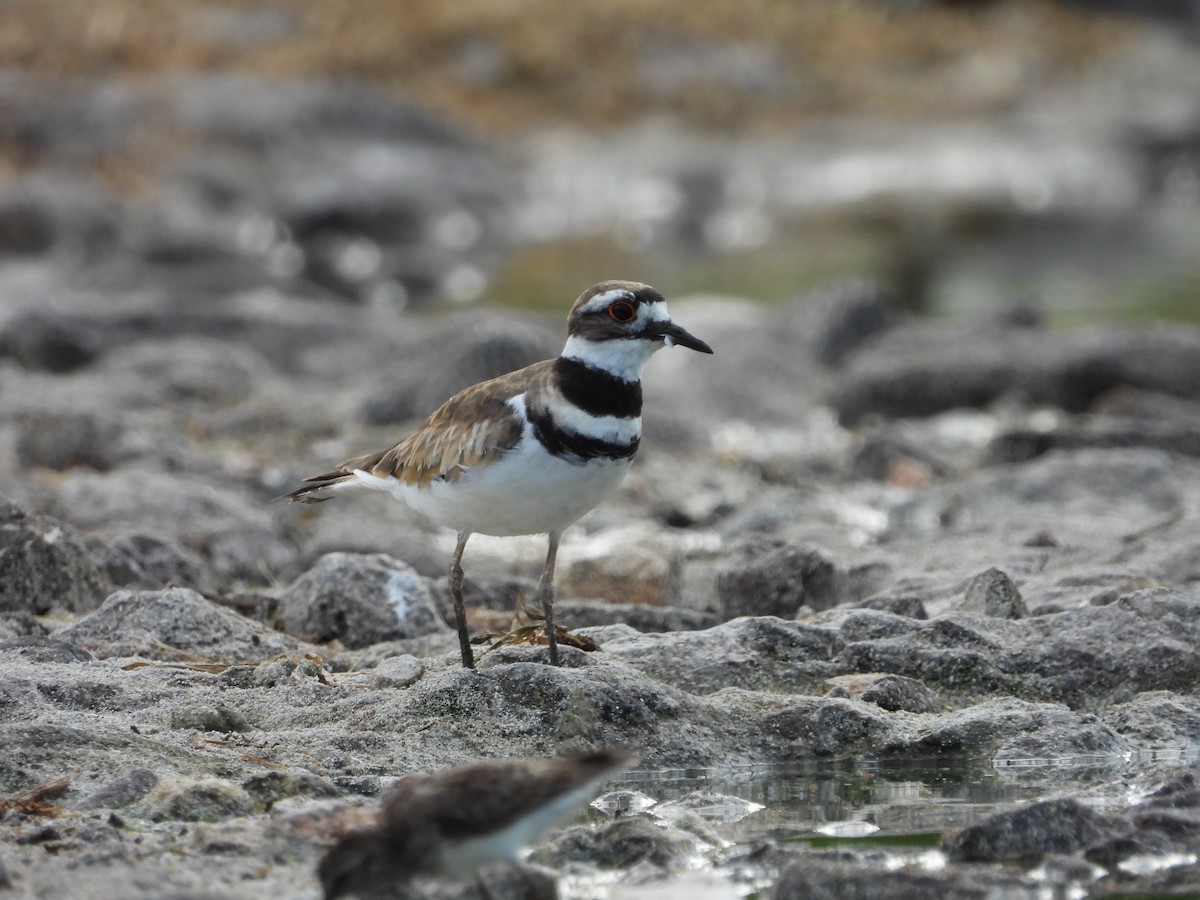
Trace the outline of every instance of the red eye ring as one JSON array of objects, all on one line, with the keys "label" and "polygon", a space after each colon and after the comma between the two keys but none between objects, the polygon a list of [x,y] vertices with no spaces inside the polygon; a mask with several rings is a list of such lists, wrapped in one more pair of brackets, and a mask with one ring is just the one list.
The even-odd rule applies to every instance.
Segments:
[{"label": "red eye ring", "polygon": [[610,317],[618,322],[627,323],[636,318],[637,312],[635,307],[632,303],[622,300],[611,303],[607,310]]}]

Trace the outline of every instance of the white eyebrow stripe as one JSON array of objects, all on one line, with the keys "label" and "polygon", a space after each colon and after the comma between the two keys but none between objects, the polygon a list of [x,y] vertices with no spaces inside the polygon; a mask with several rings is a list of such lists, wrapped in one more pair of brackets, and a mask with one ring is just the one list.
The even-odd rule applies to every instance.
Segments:
[{"label": "white eyebrow stripe", "polygon": [[625,299],[633,301],[633,296],[628,290],[622,289],[615,289],[599,294],[587,301],[582,308],[582,312],[591,312],[598,311],[605,308],[611,303],[619,299]]}]

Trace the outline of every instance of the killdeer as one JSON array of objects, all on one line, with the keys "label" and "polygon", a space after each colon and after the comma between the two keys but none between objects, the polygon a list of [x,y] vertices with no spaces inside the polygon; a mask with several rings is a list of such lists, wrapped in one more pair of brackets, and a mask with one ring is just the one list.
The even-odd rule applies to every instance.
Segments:
[{"label": "killdeer", "polygon": [[450,769],[427,776],[411,776],[400,781],[385,804],[379,824],[373,828],[345,835],[323,858],[317,870],[327,899],[388,889],[417,875],[466,875],[492,862],[514,862],[518,851],[554,825],[562,823],[610,777],[635,762],[624,750],[608,749],[559,759],[494,761]]},{"label": "killdeer", "polygon": [[314,476],[287,497],[294,501],[317,502],[347,488],[385,491],[438,524],[457,531],[457,542],[448,570],[463,667],[474,668],[462,597],[464,547],[473,532],[501,536],[548,533],[548,549],[539,586],[551,665],[559,665],[553,610],[555,562],[562,531],[596,506],[623,479],[638,448],[641,434],[641,374],[650,357],[664,346],[678,345],[711,354],[710,346],[671,321],[663,295],[646,284],[612,280],[591,287],[576,300],[568,316],[567,339],[560,356],[466,388],[445,402],[408,437],[384,451],[349,459],[325,474]]}]

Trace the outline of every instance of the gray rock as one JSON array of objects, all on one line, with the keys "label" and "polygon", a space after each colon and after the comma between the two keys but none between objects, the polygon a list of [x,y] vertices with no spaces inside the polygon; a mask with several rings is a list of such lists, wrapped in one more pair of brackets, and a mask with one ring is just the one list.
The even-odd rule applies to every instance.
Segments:
[{"label": "gray rock", "polygon": [[907,634],[918,626],[909,617],[886,611],[857,607],[839,607],[816,615],[807,620],[808,624],[834,629],[842,639],[848,642],[873,641]]},{"label": "gray rock", "polygon": [[577,553],[560,560],[555,574],[558,596],[587,600],[601,600],[624,605],[658,607],[677,606],[682,598],[682,560],[680,554],[665,543],[658,543],[644,535],[619,535],[608,533],[602,546],[582,547]]},{"label": "gray rock", "polygon": [[341,792],[332,784],[310,772],[302,771],[271,771],[252,776],[245,781],[242,786],[260,809],[268,810],[279,801],[291,797],[302,796],[316,798],[331,798],[340,796]]},{"label": "gray rock", "polygon": [[7,642],[30,638],[41,638],[46,636],[46,630],[30,611],[18,611],[16,612],[0,613],[0,641]]},{"label": "gray rock", "polygon": [[1081,767],[1089,765],[1110,765],[1130,750],[1130,745],[1119,737],[1111,728],[1087,715],[1079,721],[1063,725],[1052,725],[1034,732],[1015,736],[1005,741],[993,754],[993,764],[998,768],[1025,768],[1049,765],[1071,765]]},{"label": "gray rock", "polygon": [[12,357],[27,369],[57,373],[69,372],[89,366],[99,357],[101,349],[98,336],[82,324],[32,311],[9,321],[0,331],[0,354]]},{"label": "gray rock", "polygon": [[62,640],[42,635],[29,635],[0,642],[0,652],[15,655],[38,662],[59,663],[87,662],[95,658],[87,651]]},{"label": "gray rock", "polygon": [[54,237],[53,223],[47,210],[32,198],[25,196],[15,196],[5,191],[0,197],[0,254],[21,256],[45,253],[53,247]]},{"label": "gray rock", "polygon": [[1166,553],[1159,564],[1164,582],[1184,585],[1200,583],[1200,542],[1187,538],[1173,546],[1167,545]]},{"label": "gray rock", "polygon": [[609,603],[601,601],[564,600],[555,602],[555,617],[558,622],[571,630],[587,627],[596,627],[624,623],[641,632],[657,632],[704,629],[717,624],[716,616],[710,613],[676,607],[651,607],[638,604]]},{"label": "gray rock", "polygon": [[265,661],[256,666],[253,671],[252,680],[256,686],[266,688],[276,687],[290,679],[296,668],[296,663],[289,659],[276,659]]},{"label": "gray rock", "polygon": [[1187,696],[1168,691],[1151,691],[1141,692],[1127,702],[1113,705],[1099,711],[1098,716],[1102,722],[1137,748],[1159,749],[1189,747],[1200,733],[1200,700],[1193,696]]},{"label": "gray rock", "polygon": [[342,553],[330,553],[321,558],[310,570],[299,577],[280,597],[280,623],[287,632],[321,644],[337,638],[347,647],[356,648],[383,641],[429,634],[447,629],[436,609],[428,584],[408,565],[383,554],[362,555]]},{"label": "gray rock", "polygon": [[1000,618],[1019,619],[1027,617],[1029,613],[1019,589],[1008,574],[996,568],[991,568],[971,579],[966,586],[963,605],[964,610]]},{"label": "gray rock", "polygon": [[129,533],[105,538],[93,537],[87,541],[88,550],[113,583],[119,587],[147,590],[175,587],[188,587],[201,590],[211,585],[212,581],[202,560],[190,553],[181,550],[169,541],[151,534]]},{"label": "gray rock", "polygon": [[269,659],[280,654],[303,654],[303,645],[289,637],[267,629],[210,602],[194,591],[184,588],[174,588],[161,591],[118,591],[111,595],[99,609],[58,633],[58,638],[89,650],[101,657],[138,655],[150,659],[191,660],[201,656],[226,662]]},{"label": "gray rock", "polygon": [[891,418],[925,416],[960,407],[982,407],[991,404],[1013,386],[1017,378],[1014,346],[1024,334],[999,332],[987,336],[964,334],[959,328],[923,326],[897,329],[872,345],[871,352],[857,355],[840,373],[840,378],[829,400],[843,425],[852,426],[874,413]]},{"label": "gray rock", "polygon": [[224,706],[209,706],[189,705],[172,709],[170,716],[170,727],[174,729],[224,733],[236,733],[252,731],[253,727],[243,714],[237,710]]},{"label": "gray rock", "polygon": [[1093,546],[1097,540],[1119,538],[1177,515],[1185,501],[1183,493],[1187,477],[1169,455],[1157,450],[1125,449],[1106,451],[1092,449],[1069,452],[1051,452],[1022,465],[999,466],[978,471],[952,486],[936,487],[891,510],[889,534],[898,538],[921,533],[963,534],[974,531],[1028,535],[1042,543],[1042,532],[1050,534],[1058,545]]},{"label": "gray rock", "polygon": [[807,759],[861,753],[868,755],[895,739],[896,733],[892,722],[875,707],[864,703],[836,698],[828,699],[791,698],[782,710],[769,713],[763,721],[764,730],[783,745],[779,750],[781,759]]},{"label": "gray rock", "polygon": [[861,696],[864,701],[876,704],[885,710],[932,713],[940,711],[945,707],[936,694],[920,682],[898,676],[885,676],[866,688]]},{"label": "gray rock", "polygon": [[[1096,724],[1094,718],[1081,715],[1059,705],[1031,703],[1008,698],[987,701],[962,709],[952,710],[933,720],[925,720],[915,732],[904,736],[901,742],[888,749],[888,754],[993,754],[999,747],[1020,736],[1047,732],[1073,742],[1072,730]],[[1046,759],[1053,757],[1057,752],[1043,744]]]},{"label": "gray rock", "polygon": [[869,597],[857,602],[856,606],[860,608],[879,610],[915,619],[924,620],[929,618],[923,601],[921,597],[906,593],[899,594],[880,594]]},{"label": "gray rock", "polygon": [[153,821],[216,821],[249,813],[253,807],[253,800],[243,788],[219,778],[163,778],[140,803],[142,815]]},{"label": "gray rock", "polygon": [[[866,599],[883,595],[893,586],[895,578],[895,568],[892,563],[881,560],[868,560],[848,566],[846,573],[846,595],[851,601],[860,603]],[[897,610],[892,610],[904,615],[912,614]]]},{"label": "gray rock", "polygon": [[377,665],[374,671],[373,683],[376,688],[405,688],[416,682],[423,676],[425,669],[424,665],[415,657],[406,654],[386,658]]},{"label": "gray rock", "polygon": [[[940,533],[943,540],[952,535],[1012,533],[1026,535],[1026,546],[1044,551],[1029,557],[1041,556],[1057,547],[1092,547],[1102,540],[1133,540],[1147,528],[1154,534],[1176,520],[1187,501],[1190,470],[1162,451],[1117,449],[1052,452],[1027,463],[979,470],[951,487],[936,487],[893,509],[887,534],[898,540],[918,534]],[[961,546],[979,547],[978,540]]]},{"label": "gray rock", "polygon": [[[0,774],[0,787],[7,793],[23,790],[59,777],[63,771],[70,771],[82,761],[104,769],[106,779],[113,770],[113,759],[144,760],[146,755],[161,749],[134,733],[92,728],[83,718],[77,719],[80,727],[51,724],[44,721],[28,721],[28,716],[24,714],[20,720],[0,726],[0,736],[8,750],[9,768]],[[85,784],[95,779],[90,770],[77,769],[77,779]],[[27,702],[22,705],[25,712],[33,707]]]},{"label": "gray rock", "polygon": [[837,605],[843,594],[844,574],[825,551],[816,546],[790,544],[779,539],[751,536],[735,542],[728,548],[716,576],[717,591],[724,617],[728,619],[744,615],[772,615],[787,618],[794,616],[802,604],[819,611]]},{"label": "gray rock", "polygon": [[865,343],[901,323],[909,316],[896,293],[881,283],[863,278],[853,278],[825,285],[794,302],[785,313],[781,328],[798,336],[801,346],[824,366],[835,368]]},{"label": "gray rock", "polygon": [[944,705],[933,691],[920,682],[913,679],[892,675],[865,674],[839,676],[829,679],[827,697],[856,697],[890,711],[904,711],[922,713],[934,713],[942,710]]},{"label": "gray rock", "polygon": [[869,436],[856,448],[847,461],[846,470],[849,477],[907,485],[922,485],[946,474],[949,467],[925,448],[888,434]]},{"label": "gray rock", "polygon": [[94,161],[120,151],[130,136],[130,130],[137,121],[137,105],[128,86],[112,79],[98,80],[84,79],[47,85],[32,80],[22,85],[27,89],[15,91],[5,115],[4,133],[36,151],[40,157],[61,163]]},{"label": "gray rock", "polygon": [[630,816],[594,828],[576,827],[534,851],[529,857],[531,861],[561,869],[569,863],[584,862],[602,869],[628,869],[640,863],[647,863],[659,869],[677,868],[695,850],[696,842],[692,837],[679,829],[661,826],[644,816]]},{"label": "gray rock", "polygon": [[961,870],[925,871],[914,867],[883,871],[864,864],[864,859],[826,859],[807,854],[787,865],[769,893],[770,900],[926,900],[937,897],[952,897],[967,900],[988,900],[995,897],[1030,898],[1037,896],[1038,883],[1034,879],[1011,872],[998,872],[990,870]]},{"label": "gray rock", "polygon": [[118,809],[129,805],[145,797],[158,783],[158,776],[151,770],[144,768],[135,768],[125,774],[107,783],[93,793],[78,802],[77,808],[85,810],[94,809]]},{"label": "gray rock", "polygon": [[[327,553],[338,552],[361,554],[385,553],[404,561],[427,578],[445,578],[449,561],[447,553],[436,546],[434,536],[428,527],[422,527],[414,515],[397,503],[393,508],[395,516],[379,515],[378,504],[387,504],[387,500],[381,497],[373,503],[357,501],[327,503],[319,507],[319,515],[313,521],[303,521],[303,552],[295,557],[297,574],[310,568]],[[480,605],[469,595],[466,600],[468,606]],[[469,577],[465,585],[470,587],[473,583]]]},{"label": "gray rock", "polygon": [[1186,617],[1200,605],[1200,598],[1166,592],[1130,594],[1110,606],[1075,609],[1057,614],[1013,621],[958,613],[941,616],[893,638],[848,646],[837,665],[851,671],[889,671],[919,679],[941,691],[995,691],[1073,703],[1085,696],[1128,700],[1135,692],[1189,684],[1200,674],[1200,654],[1191,647],[1195,625]]},{"label": "gray rock", "polygon": [[119,690],[111,684],[87,681],[77,681],[40,683],[36,686],[39,693],[56,706],[67,709],[103,712],[121,708],[125,705]]},{"label": "gray rock", "polygon": [[1200,406],[1195,399],[1169,395],[1157,391],[1126,387],[1120,387],[1104,394],[1093,404],[1090,411],[1094,416],[1152,424],[1200,425]]},{"label": "gray rock", "polygon": [[53,610],[83,612],[97,608],[111,589],[111,585],[97,567],[73,528],[49,516],[25,512],[10,502],[0,500],[0,611],[43,614]]},{"label": "gray rock", "polygon": [[[139,168],[158,180],[158,189],[119,209],[120,257],[103,259],[106,275],[136,284],[168,283],[180,293],[222,296],[264,285],[297,283],[306,292],[364,300],[394,297],[399,304],[436,298],[471,299],[507,244],[509,178],[487,149],[448,123],[365,84],[317,79],[290,82],[239,75],[196,73],[151,84],[57,85],[53,91],[32,83],[6,97],[4,132],[49,158],[90,159],[95,153],[126,152],[137,158],[145,141],[125,145],[133,129],[152,142],[164,133],[190,135],[172,154],[139,160]],[[100,231],[106,206],[89,215],[82,196],[70,202],[89,225],[86,242],[66,231],[71,219],[27,191],[10,204],[15,251],[42,252],[61,244],[98,251],[115,238]],[[254,230],[255,221],[281,225]]]},{"label": "gray rock", "polygon": [[364,419],[373,424],[390,424],[427,416],[451,395],[466,387],[556,355],[563,339],[544,328],[512,321],[510,317],[472,317],[451,320],[405,354],[405,364],[391,377],[384,375],[377,380],[364,405]]},{"label": "gray rock", "polygon": [[200,557],[210,566],[216,576],[261,583],[263,571],[286,572],[295,560],[294,545],[275,521],[269,508],[238,487],[214,484],[212,479],[194,474],[182,475],[151,471],[121,469],[104,474],[78,469],[67,472],[48,506],[49,511],[102,538],[140,533],[154,535]]},{"label": "gray rock", "polygon": [[243,399],[272,378],[273,372],[266,360],[252,349],[234,343],[191,336],[130,344],[110,352],[100,366],[99,378],[130,385],[125,398],[129,405],[147,406],[186,401],[229,402]]},{"label": "gray rock", "polygon": [[1014,429],[997,436],[987,446],[983,461],[987,465],[997,465],[1028,461],[1053,450],[1136,448],[1152,448],[1194,457],[1200,457],[1200,425],[1184,423],[1106,422],[1098,425],[1072,425],[1054,430]]},{"label": "gray rock", "polygon": [[810,685],[814,691],[823,679],[837,673],[835,661],[848,645],[835,629],[768,617],[737,619],[700,632],[676,632],[660,634],[640,634],[606,640],[602,651],[646,673],[652,673],[654,678],[696,694],[707,694],[733,684],[748,689],[795,691],[802,685]]},{"label": "gray rock", "polygon": [[1004,860],[1037,858],[1050,853],[1076,853],[1103,839],[1113,828],[1112,821],[1072,798],[1041,802],[1012,811],[995,814],[982,822],[946,836],[941,847],[953,861],[999,862]]},{"label": "gray rock", "polygon": [[872,412],[891,417],[926,416],[957,407],[985,407],[1011,391],[1025,396],[1034,404],[1053,404],[1069,411],[1082,411],[1104,393],[1125,385],[1186,398],[1200,394],[1200,335],[1194,330],[1161,328],[1079,331],[1066,336],[1016,329],[981,331],[952,326],[923,326],[897,329],[872,344],[871,354],[860,354],[846,370],[831,399],[843,424],[855,424]]},{"label": "gray rock", "polygon": [[119,444],[121,430],[119,424],[113,418],[88,412],[37,415],[23,420],[17,442],[17,458],[21,465],[30,468],[40,467],[55,470],[64,470],[78,465],[101,471],[111,470],[123,454]]}]

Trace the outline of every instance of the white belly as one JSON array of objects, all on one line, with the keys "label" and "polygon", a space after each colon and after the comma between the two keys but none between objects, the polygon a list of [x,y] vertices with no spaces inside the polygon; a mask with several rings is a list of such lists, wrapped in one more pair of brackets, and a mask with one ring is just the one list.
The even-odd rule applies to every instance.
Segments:
[{"label": "white belly", "polygon": [[361,471],[354,472],[361,486],[387,491],[439,525],[459,531],[505,536],[561,531],[587,513],[620,483],[632,460],[592,460],[585,464],[571,464],[549,454],[528,431],[519,445],[490,466],[469,470],[453,482],[436,481],[420,488],[403,484],[392,477],[380,478]]}]

